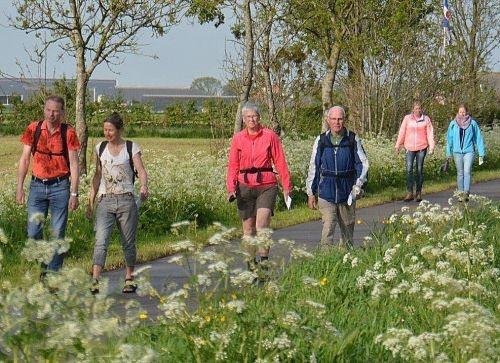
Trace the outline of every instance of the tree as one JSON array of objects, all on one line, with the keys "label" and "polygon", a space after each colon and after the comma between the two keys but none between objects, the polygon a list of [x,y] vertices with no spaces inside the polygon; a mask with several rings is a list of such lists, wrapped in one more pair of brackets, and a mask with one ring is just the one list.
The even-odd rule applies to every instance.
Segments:
[{"label": "tree", "polygon": [[253,83],[254,71],[254,50],[255,46],[253,32],[253,23],[251,9],[251,0],[244,0],[241,6],[244,28],[244,62],[242,72],[242,88],[239,97],[239,105],[235,120],[234,133],[241,131],[242,127],[242,118],[241,111],[242,107],[249,99]]},{"label": "tree", "polygon": [[488,63],[493,51],[500,45],[500,2],[493,0],[458,0],[453,2],[452,13],[453,14],[452,21],[455,37],[456,44],[448,50],[448,56],[458,58],[462,67],[462,74],[463,80],[466,85],[466,91],[469,98],[478,92],[480,71],[486,70]]},{"label": "tree", "polygon": [[222,91],[222,83],[217,79],[213,77],[201,77],[193,80],[190,87],[191,90],[196,90],[208,95],[217,96],[221,95]]},{"label": "tree", "polygon": [[[81,170],[86,173],[86,152],[88,136],[85,112],[87,85],[90,78],[97,66],[104,62],[109,68],[120,62],[120,56],[126,53],[138,54],[140,46],[139,41],[139,34],[144,30],[149,30],[156,36],[163,36],[167,29],[177,22],[177,16],[184,5],[175,1],[167,0],[150,0],[146,1],[128,0],[55,0],[47,1],[13,0],[13,5],[18,13],[14,18],[10,18],[10,23],[16,28],[33,34],[42,41],[42,53],[53,45],[58,45],[62,53],[75,58],[76,68],[76,93],[75,104],[76,130],[81,143],[82,149],[79,157]],[[41,40],[41,32],[45,32],[46,36]]]},{"label": "tree", "polygon": [[[332,96],[337,74],[341,59],[341,51],[345,42],[345,38],[349,28],[353,11],[353,1],[349,0],[313,0],[305,2],[301,0],[290,0],[288,4],[288,22],[292,29],[300,35],[303,41],[307,46],[310,53],[318,57],[324,66],[324,74],[322,80],[322,103],[324,114],[332,106],[333,102]],[[327,126],[325,122],[322,129],[326,129]]]}]

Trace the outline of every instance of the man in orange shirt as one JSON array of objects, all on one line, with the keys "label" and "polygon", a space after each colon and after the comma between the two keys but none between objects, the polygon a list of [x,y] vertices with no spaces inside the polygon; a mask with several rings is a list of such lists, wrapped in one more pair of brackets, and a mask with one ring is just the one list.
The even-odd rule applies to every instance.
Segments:
[{"label": "man in orange shirt", "polygon": [[[24,144],[22,154],[19,162],[16,198],[19,204],[25,204],[24,181],[30,165],[31,155],[33,155],[33,162],[29,196],[27,201],[28,215],[28,238],[39,240],[43,239],[43,222],[50,209],[51,217],[51,228],[52,236],[56,239],[64,239],[68,216],[68,209],[73,211],[77,209],[79,204],[78,197],[79,172],[78,159],[78,152],[80,144],[75,131],[70,125],[62,123],[64,116],[64,99],[58,96],[50,96],[45,99],[44,112],[44,120],[33,122],[27,127],[21,138],[21,142]],[[62,267],[64,254],[54,250],[52,260],[48,265],[42,264],[45,271],[57,271]]]}]

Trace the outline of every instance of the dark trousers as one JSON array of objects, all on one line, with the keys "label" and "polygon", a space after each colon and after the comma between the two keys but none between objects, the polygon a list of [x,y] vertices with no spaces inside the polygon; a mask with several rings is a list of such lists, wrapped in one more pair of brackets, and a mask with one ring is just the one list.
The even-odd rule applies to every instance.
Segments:
[{"label": "dark trousers", "polygon": [[407,185],[407,191],[413,193],[413,188],[414,182],[416,185],[416,193],[420,193],[422,189],[423,181],[423,168],[424,160],[428,149],[418,151],[407,151],[406,156]]}]

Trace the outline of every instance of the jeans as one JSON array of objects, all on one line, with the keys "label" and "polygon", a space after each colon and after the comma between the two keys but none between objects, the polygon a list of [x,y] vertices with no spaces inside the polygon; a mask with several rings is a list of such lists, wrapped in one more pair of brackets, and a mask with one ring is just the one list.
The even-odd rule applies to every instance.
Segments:
[{"label": "jeans", "polygon": [[346,204],[336,204],[318,197],[318,206],[322,216],[323,225],[320,245],[325,246],[332,246],[334,243],[333,239],[336,223],[339,224],[341,234],[340,241],[340,246],[352,247],[353,241],[353,235],[355,223],[355,201],[350,207]]},{"label": "jeans", "polygon": [[[70,191],[70,185],[69,178],[50,185],[46,185],[37,181],[31,181],[29,195],[27,204],[28,212],[28,222],[27,226],[28,238],[39,240],[43,239],[43,223],[48,214],[49,210],[51,215],[51,234],[54,239],[64,239],[68,216],[68,206]],[[55,254],[48,266],[42,265],[43,268],[49,271],[57,271],[62,267],[64,255]]]},{"label": "jeans", "polygon": [[120,240],[125,257],[126,267],[133,267],[136,262],[136,236],[138,221],[138,212],[134,196],[130,193],[101,196],[96,209],[95,226],[96,239],[93,258],[93,265],[104,266],[111,233],[115,223],[117,224],[120,234]]},{"label": "jeans", "polygon": [[[413,194],[414,179],[416,186],[416,193],[421,193],[423,182],[423,168],[424,160],[428,149],[426,149],[419,151],[407,151],[406,156],[407,185],[407,191]],[[415,174],[413,165],[416,158],[415,172]]]},{"label": "jeans", "polygon": [[459,191],[463,191],[468,192],[470,191],[471,179],[471,172],[473,161],[475,156],[475,152],[470,152],[465,154],[459,153],[454,153],[454,158],[457,171],[457,186]]}]

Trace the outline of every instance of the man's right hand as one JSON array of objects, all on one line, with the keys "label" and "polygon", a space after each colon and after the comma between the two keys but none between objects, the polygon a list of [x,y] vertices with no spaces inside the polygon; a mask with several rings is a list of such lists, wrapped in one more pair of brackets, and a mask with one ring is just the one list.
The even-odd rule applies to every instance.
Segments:
[{"label": "man's right hand", "polygon": [[18,188],[16,192],[16,199],[17,203],[21,205],[25,204],[25,193],[23,188]]},{"label": "man's right hand", "polygon": [[308,196],[308,207],[313,210],[316,209],[317,205],[317,201],[315,196],[313,194],[312,196]]}]

